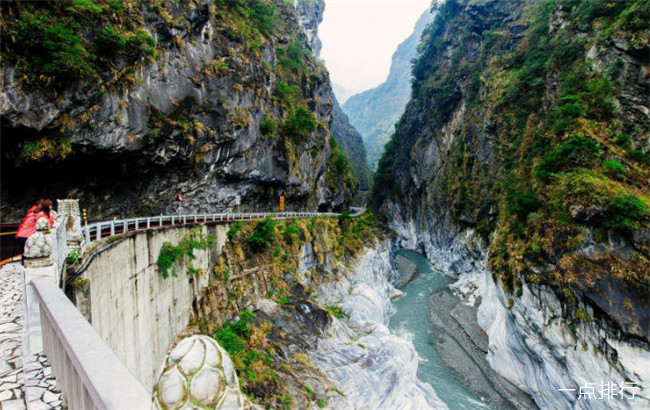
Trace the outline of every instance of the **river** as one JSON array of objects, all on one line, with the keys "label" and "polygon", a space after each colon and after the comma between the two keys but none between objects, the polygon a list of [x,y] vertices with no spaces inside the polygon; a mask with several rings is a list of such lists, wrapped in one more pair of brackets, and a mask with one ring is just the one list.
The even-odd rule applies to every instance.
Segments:
[{"label": "river", "polygon": [[450,409],[464,409],[489,408],[481,402],[456,379],[450,370],[443,362],[433,346],[428,317],[427,299],[433,293],[447,287],[453,281],[440,273],[433,270],[425,257],[415,251],[407,250],[401,250],[397,252],[406,257],[417,265],[419,273],[417,277],[401,289],[405,295],[394,301],[395,312],[390,319],[389,328],[395,334],[412,342],[419,356],[418,376],[423,381],[431,385],[440,399],[446,403]]}]

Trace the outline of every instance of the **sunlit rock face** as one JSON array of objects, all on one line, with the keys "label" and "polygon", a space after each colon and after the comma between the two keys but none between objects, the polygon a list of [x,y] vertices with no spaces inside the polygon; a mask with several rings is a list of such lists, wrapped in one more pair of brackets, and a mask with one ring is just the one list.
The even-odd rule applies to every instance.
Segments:
[{"label": "sunlit rock face", "polygon": [[215,409],[239,409],[244,408],[244,399],[239,388],[239,382],[231,360],[226,351],[213,339],[206,336],[191,336],[181,341],[166,357],[160,370],[157,383],[154,389],[154,409],[187,409],[204,408]]}]

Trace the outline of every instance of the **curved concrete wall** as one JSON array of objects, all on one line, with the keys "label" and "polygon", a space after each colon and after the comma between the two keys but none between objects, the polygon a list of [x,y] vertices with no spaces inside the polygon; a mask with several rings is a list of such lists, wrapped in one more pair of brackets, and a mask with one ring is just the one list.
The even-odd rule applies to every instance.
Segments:
[{"label": "curved concrete wall", "polygon": [[177,266],[178,277],[163,278],[156,264],[162,243],[168,241],[175,245],[190,231],[191,227],[176,227],[138,232],[113,244],[111,248],[96,256],[82,276],[89,281],[90,321],[93,327],[150,392],[153,385],[155,373],[172,341],[187,326],[192,313],[192,301],[207,282],[207,275],[211,272],[225,242],[228,225],[210,224],[200,227],[203,233],[214,235],[217,240],[211,248],[204,251],[195,251],[196,258],[191,264],[196,268],[203,268],[206,274],[190,278],[185,274],[186,266]]}]

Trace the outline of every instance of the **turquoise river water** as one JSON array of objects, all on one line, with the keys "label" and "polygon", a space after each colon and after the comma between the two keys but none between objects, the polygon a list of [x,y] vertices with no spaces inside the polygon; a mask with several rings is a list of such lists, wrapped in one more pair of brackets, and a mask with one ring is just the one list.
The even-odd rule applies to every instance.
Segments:
[{"label": "turquoise river water", "polygon": [[404,295],[394,301],[395,314],[390,319],[389,327],[393,333],[408,340],[411,340],[419,356],[418,377],[433,387],[440,399],[444,401],[451,409],[464,409],[489,408],[481,402],[456,379],[450,370],[442,361],[433,345],[428,318],[427,300],[431,294],[447,287],[453,281],[438,272],[434,271],[425,257],[415,251],[407,250],[401,250],[397,252],[413,261],[418,267],[419,275],[402,289]]}]

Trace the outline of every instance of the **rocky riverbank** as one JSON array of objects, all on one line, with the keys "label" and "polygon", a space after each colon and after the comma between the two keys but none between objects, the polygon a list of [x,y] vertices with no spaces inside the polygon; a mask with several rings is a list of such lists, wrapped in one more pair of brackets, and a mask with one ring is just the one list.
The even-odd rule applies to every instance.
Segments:
[{"label": "rocky riverbank", "polygon": [[[446,228],[426,232],[413,230],[413,222],[397,221],[391,227],[400,234],[402,246],[423,250],[427,257],[435,267],[458,277],[447,295],[435,294],[429,302],[433,332],[447,339],[435,341],[441,357],[454,357],[446,362],[462,382],[489,402],[489,390],[498,391],[507,401],[521,404],[527,401],[516,401],[520,395],[508,396],[503,386],[514,386],[532,397],[536,406],[543,408],[572,408],[578,404],[588,408],[629,408],[632,404],[643,407],[649,404],[646,390],[642,388],[650,378],[650,353],[644,345],[617,332],[609,326],[604,318],[598,319],[591,306],[582,305],[583,320],[575,320],[566,316],[559,299],[548,286],[524,282],[521,294],[514,297],[503,290],[503,285],[494,280],[487,266],[486,252],[480,238],[471,229],[463,230],[446,225],[444,220],[435,223]],[[578,403],[578,393],[567,394],[557,390],[563,388],[578,389],[586,383],[610,382],[620,383],[627,381],[637,384],[634,401],[617,399],[609,400],[594,400]],[[469,371],[468,360],[474,360],[487,376],[481,376]],[[481,378],[493,384],[481,383]],[[476,357],[484,357],[482,363]]]},{"label": "rocky riverbank", "polygon": [[477,322],[477,309],[450,290],[443,290],[430,296],[428,302],[429,314],[433,344],[443,361],[452,371],[458,380],[485,403],[500,409],[509,409],[513,408],[532,409],[537,407],[531,397],[506,380],[493,370],[486,358],[488,351],[489,341],[487,335]]}]

